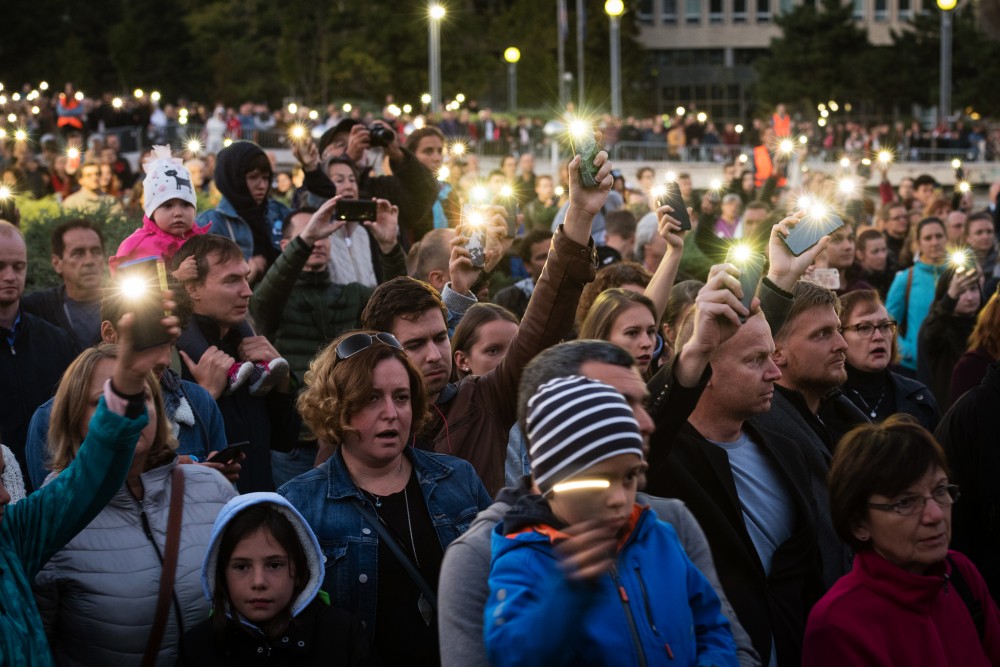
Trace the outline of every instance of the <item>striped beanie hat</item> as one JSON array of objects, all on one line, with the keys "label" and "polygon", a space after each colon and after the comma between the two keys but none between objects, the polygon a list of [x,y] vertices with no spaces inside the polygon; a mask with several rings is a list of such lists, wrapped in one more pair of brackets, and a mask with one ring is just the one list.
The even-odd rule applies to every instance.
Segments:
[{"label": "striped beanie hat", "polygon": [[556,484],[578,477],[580,473],[604,460],[621,454],[632,453],[642,457],[642,439],[637,421],[631,408],[617,390],[601,382],[580,376],[570,376],[551,380],[540,386],[537,392],[528,402],[527,433],[533,475],[540,490],[546,495]]}]

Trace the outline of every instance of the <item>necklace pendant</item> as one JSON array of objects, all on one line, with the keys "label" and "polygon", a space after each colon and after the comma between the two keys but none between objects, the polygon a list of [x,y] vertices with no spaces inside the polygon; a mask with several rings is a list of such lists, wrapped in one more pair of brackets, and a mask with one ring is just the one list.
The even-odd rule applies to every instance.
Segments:
[{"label": "necklace pendant", "polygon": [[873,419],[877,418],[876,417],[876,410],[872,410],[870,414],[870,417]]},{"label": "necklace pendant", "polygon": [[380,509],[382,505],[382,501],[380,497],[376,496],[375,497],[375,507]]}]

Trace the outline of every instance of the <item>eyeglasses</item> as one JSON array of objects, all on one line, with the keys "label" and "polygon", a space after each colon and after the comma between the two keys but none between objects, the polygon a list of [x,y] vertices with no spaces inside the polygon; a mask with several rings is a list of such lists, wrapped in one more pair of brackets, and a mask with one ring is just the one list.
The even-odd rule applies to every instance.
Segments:
[{"label": "eyeglasses", "polygon": [[933,489],[930,496],[914,494],[907,495],[892,503],[867,503],[868,507],[884,511],[893,511],[902,516],[913,516],[923,512],[928,500],[933,500],[939,507],[946,508],[951,506],[960,496],[959,486],[953,484],[939,486]]},{"label": "eyeglasses", "polygon": [[383,332],[377,333],[374,336],[366,333],[359,332],[351,335],[344,339],[336,348],[336,355],[339,360],[344,360],[364,350],[378,342],[385,344],[401,351],[404,349],[399,341],[391,334]]},{"label": "eyeglasses", "polygon": [[876,328],[883,336],[888,337],[894,334],[897,328],[897,322],[889,320],[875,325],[868,323],[862,323],[840,328],[841,333],[848,331],[856,331],[858,335],[864,338],[872,337]]}]

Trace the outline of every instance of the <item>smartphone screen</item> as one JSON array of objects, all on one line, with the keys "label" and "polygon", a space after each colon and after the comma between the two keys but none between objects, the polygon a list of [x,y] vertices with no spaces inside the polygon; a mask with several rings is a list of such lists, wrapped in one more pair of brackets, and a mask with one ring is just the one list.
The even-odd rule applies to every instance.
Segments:
[{"label": "smartphone screen", "polygon": [[820,214],[808,213],[793,227],[787,236],[783,237],[784,242],[795,256],[799,256],[817,243],[824,237],[844,226],[843,219],[832,213],[826,212]]},{"label": "smartphone screen", "polygon": [[464,204],[462,211],[462,221],[458,232],[469,239],[465,245],[470,254],[472,265],[476,268],[485,268],[486,238],[486,220],[482,207],[469,204]]},{"label": "smartphone screen", "polygon": [[167,289],[167,275],[163,260],[158,257],[147,257],[122,264],[118,268],[116,279],[118,289],[122,298],[125,312],[135,314],[132,329],[133,347],[137,350],[143,350],[171,342],[172,338],[162,325],[161,320],[170,314],[163,309],[162,300],[162,291]]},{"label": "smartphone screen", "polygon": [[674,181],[668,181],[664,186],[664,194],[657,198],[656,204],[658,208],[663,205],[668,205],[674,210],[670,215],[680,222],[682,231],[691,229],[691,220],[687,209],[683,201],[678,184]]},{"label": "smartphone screen", "polygon": [[767,259],[763,254],[753,251],[749,247],[741,245],[731,246],[727,254],[726,262],[735,265],[740,271],[739,281],[743,294],[741,304],[749,310],[753,299],[756,294],[758,285]]},{"label": "smartphone screen", "polygon": [[335,210],[334,217],[339,220],[352,221],[373,221],[377,219],[377,205],[375,201],[369,200],[343,199],[337,202]]}]

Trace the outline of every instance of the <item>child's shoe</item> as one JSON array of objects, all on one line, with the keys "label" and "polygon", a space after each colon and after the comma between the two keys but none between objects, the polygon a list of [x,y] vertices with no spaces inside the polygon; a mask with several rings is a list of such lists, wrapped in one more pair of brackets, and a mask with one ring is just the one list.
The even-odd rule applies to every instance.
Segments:
[{"label": "child's shoe", "polygon": [[233,393],[245,384],[251,377],[254,367],[253,362],[235,362],[231,367],[228,373],[228,385],[223,395],[228,395]]},{"label": "child's shoe", "polygon": [[289,376],[289,365],[285,359],[279,357],[266,362],[255,362],[250,380],[249,391],[252,396],[264,396],[275,386],[279,384]]}]

